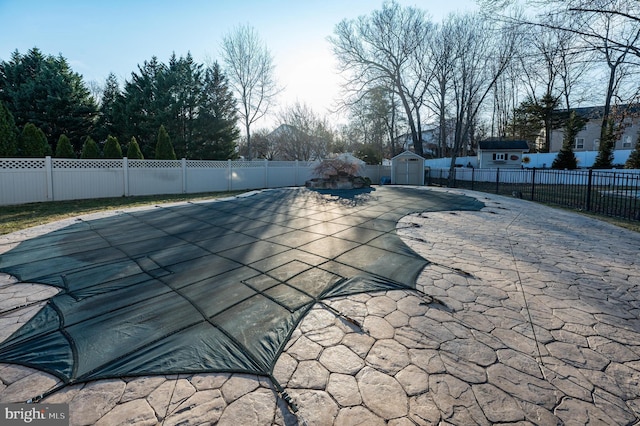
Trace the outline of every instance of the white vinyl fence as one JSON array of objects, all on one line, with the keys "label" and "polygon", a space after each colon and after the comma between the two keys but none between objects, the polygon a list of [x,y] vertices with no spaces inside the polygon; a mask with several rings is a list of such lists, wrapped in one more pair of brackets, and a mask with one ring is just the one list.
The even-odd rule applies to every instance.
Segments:
[{"label": "white vinyl fence", "polygon": [[[521,166],[524,168],[549,168],[558,154],[556,151],[552,153],[528,153],[524,155],[529,161]],[[575,154],[579,168],[592,167],[598,154],[598,151],[578,151],[573,153]],[[425,160],[425,166],[437,169],[450,168],[451,158],[439,158],[437,159]],[[628,158],[632,150],[614,150],[613,165],[623,165]],[[478,159],[476,155],[469,157],[457,157],[456,164],[463,167],[469,164],[476,168],[478,167]]]},{"label": "white vinyl fence", "polygon": [[[316,162],[288,161],[238,161],[170,160],[150,160],[108,159],[100,160],[58,159],[47,157],[43,158],[0,158],[0,206],[35,202],[159,194],[182,194],[206,192],[218,192],[296,186],[301,186],[312,177]],[[390,175],[390,168],[385,166],[366,166],[363,175],[369,177],[376,184],[382,176]]]}]

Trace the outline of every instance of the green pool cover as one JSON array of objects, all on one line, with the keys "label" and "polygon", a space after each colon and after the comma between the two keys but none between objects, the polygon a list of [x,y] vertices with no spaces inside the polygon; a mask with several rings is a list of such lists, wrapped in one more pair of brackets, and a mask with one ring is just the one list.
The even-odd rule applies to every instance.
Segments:
[{"label": "green pool cover", "polygon": [[407,247],[394,232],[398,219],[412,212],[454,210],[479,210],[484,205],[473,198],[446,193],[399,187],[381,187],[364,190],[321,192],[304,189],[269,190],[227,200],[159,207],[79,223],[24,242],[0,257],[0,271],[17,277],[21,282],[46,284],[62,288],[37,315],[0,345],[0,362],[20,364],[45,371],[59,377],[64,384],[114,377],[166,374],[216,372],[244,372],[272,377],[274,365],[295,327],[314,304],[326,298],[371,291],[415,287],[415,278],[428,262]]}]

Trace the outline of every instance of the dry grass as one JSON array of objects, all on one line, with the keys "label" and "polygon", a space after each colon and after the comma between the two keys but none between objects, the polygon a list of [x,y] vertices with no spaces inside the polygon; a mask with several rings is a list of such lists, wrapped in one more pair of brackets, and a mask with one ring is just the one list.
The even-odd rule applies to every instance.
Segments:
[{"label": "dry grass", "polygon": [[11,206],[0,206],[0,235],[6,234],[31,227],[85,214],[108,210],[112,210],[149,205],[153,205],[171,202],[186,201],[220,198],[235,195],[242,192],[213,193],[191,194],[129,197],[107,198],[83,200],[49,202],[33,203]]}]

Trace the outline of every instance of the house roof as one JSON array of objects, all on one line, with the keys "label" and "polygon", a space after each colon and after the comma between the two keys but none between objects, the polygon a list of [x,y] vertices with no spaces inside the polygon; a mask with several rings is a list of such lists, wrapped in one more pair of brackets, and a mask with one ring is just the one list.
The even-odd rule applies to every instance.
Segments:
[{"label": "house roof", "polygon": [[527,141],[523,140],[486,140],[478,142],[478,148],[481,150],[527,150],[528,152],[529,148]]},{"label": "house roof", "polygon": [[[604,112],[604,106],[592,106],[590,107],[586,107],[572,108],[572,111],[574,111],[580,116],[589,120],[594,119],[602,119]],[[620,111],[626,111],[630,113],[636,113],[640,111],[640,104],[636,103],[637,104],[624,104],[611,107],[616,108]],[[559,112],[567,113],[566,109],[556,110]]]}]

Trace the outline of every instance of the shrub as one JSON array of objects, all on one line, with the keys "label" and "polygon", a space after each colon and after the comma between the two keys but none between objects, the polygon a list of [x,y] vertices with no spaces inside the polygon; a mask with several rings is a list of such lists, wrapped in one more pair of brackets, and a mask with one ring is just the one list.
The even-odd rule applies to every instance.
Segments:
[{"label": "shrub", "polygon": [[98,146],[94,140],[89,136],[86,139],[82,149],[81,158],[84,159],[96,159],[100,158],[100,152]]},{"label": "shrub", "polygon": [[73,147],[69,139],[66,135],[62,134],[59,138],[57,144],[55,154],[55,158],[77,158]]},{"label": "shrub", "polygon": [[123,158],[121,146],[116,137],[109,135],[105,143],[103,150],[103,157],[111,159],[119,159]]},{"label": "shrub", "polygon": [[163,125],[161,125],[158,134],[157,142],[156,146],[155,159],[172,160],[176,160],[176,155],[169,136],[166,130]]},{"label": "shrub", "polygon": [[45,135],[43,131],[31,123],[27,123],[24,127],[19,142],[19,155],[23,157],[44,157],[51,154],[51,148],[48,143]]},{"label": "shrub", "polygon": [[144,159],[144,157],[142,153],[135,137],[132,137],[127,150],[127,158],[130,159]]}]

